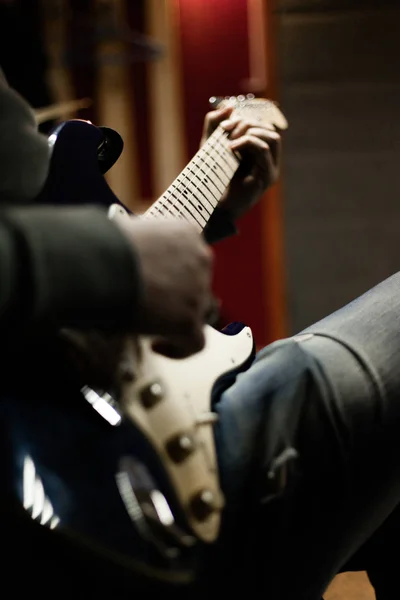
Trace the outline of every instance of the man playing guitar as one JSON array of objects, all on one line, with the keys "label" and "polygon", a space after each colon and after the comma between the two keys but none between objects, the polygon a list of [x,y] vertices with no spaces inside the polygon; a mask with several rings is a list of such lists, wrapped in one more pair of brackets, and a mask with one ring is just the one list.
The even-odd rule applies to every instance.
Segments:
[{"label": "man playing guitar", "polygon": [[[250,581],[263,596],[275,600],[319,600],[330,580],[359,550],[381,600],[388,597],[384,585],[391,573],[390,537],[396,530],[396,513],[391,518],[391,526],[381,527],[398,504],[399,437],[397,429],[398,417],[398,328],[399,310],[397,274],[352,304],[296,337],[274,343],[261,352],[252,366],[223,393],[214,408],[220,418],[214,429],[220,478],[226,501],[218,540],[199,555],[199,578],[187,588],[154,580],[145,570],[134,575],[119,571],[70,540],[20,517],[10,490],[4,488],[2,539],[7,556],[4,569],[16,597],[36,589],[42,597],[68,597],[73,593],[108,598],[122,598],[149,592],[200,595],[247,591]],[[43,186],[49,169],[48,143],[37,131],[29,106],[0,79],[0,184],[1,327],[3,344],[4,399],[14,378],[26,373],[24,364],[18,361],[21,347],[39,333],[44,336],[65,327],[154,335],[162,340],[157,350],[170,356],[190,357],[204,348],[203,329],[211,303],[212,258],[207,243],[235,233],[235,221],[255,203],[279,175],[280,136],[276,130],[250,121],[232,118],[230,107],[210,112],[205,119],[203,142],[220,123],[230,135],[230,147],[246,156],[245,169],[239,169],[205,231],[205,240],[187,222],[132,220],[122,226],[109,220],[102,208],[34,206],[34,200]]]}]

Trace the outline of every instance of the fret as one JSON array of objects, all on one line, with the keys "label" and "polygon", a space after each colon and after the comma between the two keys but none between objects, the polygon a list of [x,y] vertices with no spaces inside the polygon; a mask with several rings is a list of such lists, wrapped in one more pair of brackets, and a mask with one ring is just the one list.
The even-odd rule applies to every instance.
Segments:
[{"label": "fret", "polygon": [[[210,204],[206,195],[195,185],[191,179],[187,178],[188,182],[186,185],[184,181],[178,180],[175,181],[178,182],[178,186],[172,184],[180,195],[183,196],[185,201],[191,205],[196,212],[200,214],[202,218],[206,218],[210,216],[214,208],[209,209]],[[201,193],[204,199],[200,199],[196,194],[198,190]]]},{"label": "fret", "polygon": [[205,225],[205,221],[199,222],[187,208],[187,207],[180,199],[175,197],[170,193],[168,197],[164,194],[157,203],[160,207],[161,204],[163,210],[171,215],[182,219],[182,218],[194,224],[201,231]]},{"label": "fret", "polygon": [[[198,168],[197,172],[193,171],[189,166],[187,169],[193,176],[192,180],[190,180],[189,176],[186,176],[190,182],[195,178],[199,181],[202,186],[211,194],[211,198],[207,197],[207,203],[205,206],[211,215],[213,211],[218,203],[221,194],[225,190],[220,190],[213,182],[209,177],[209,174],[197,165],[194,165]],[[212,183],[217,190],[217,196],[213,193],[212,189],[209,188],[207,184],[208,182]],[[198,171],[201,171],[203,175],[199,176]],[[204,193],[204,198],[208,195]]]},{"label": "fret", "polygon": [[[185,187],[182,191],[180,188],[181,183],[177,180],[171,184],[171,187],[177,192],[176,195],[172,189],[169,193],[181,203],[190,214],[198,223],[204,227],[206,225],[207,219],[202,215],[200,210],[194,205],[191,198],[185,197],[186,203],[179,199],[186,191]],[[178,186],[176,185],[176,181],[178,181]]]},{"label": "fret", "polygon": [[219,167],[220,172],[224,175],[230,180],[233,173],[236,169],[239,163],[234,163],[226,159],[230,158],[227,150],[222,146],[222,153],[217,146],[213,146],[213,151],[218,155],[219,155],[222,160],[225,164],[225,168],[222,164],[215,163],[215,158],[212,157],[212,154],[206,151],[206,153],[209,157],[213,158],[213,168]]},{"label": "fret", "polygon": [[[148,218],[158,218],[171,215],[192,222],[199,231],[203,229],[223,196],[241,162],[240,154],[232,151],[229,146],[229,134],[218,126],[184,169],[166,191],[141,217]],[[234,112],[276,126],[281,129],[287,129],[286,119],[275,105],[269,101],[257,99],[250,95],[247,100],[245,97],[238,97],[237,107]]]},{"label": "fret", "polygon": [[238,162],[230,150],[225,147],[221,144],[216,144],[213,149],[221,158],[225,166],[221,162],[220,167],[225,173],[230,173],[235,171],[238,166]]},{"label": "fret", "polygon": [[163,196],[142,216],[145,217],[150,213],[154,216],[167,216],[171,215],[178,218],[181,216],[180,212],[176,206],[166,198]]},{"label": "fret", "polygon": [[[219,152],[223,159],[226,164],[231,168],[236,169],[238,165],[238,159],[229,147],[228,142],[228,138],[224,135],[223,137],[219,136],[214,139],[211,144],[211,148]],[[203,148],[207,150],[207,145],[204,145]],[[218,151],[218,147],[223,150]]]},{"label": "fret", "polygon": [[[209,173],[212,177],[209,178],[214,182],[214,186],[219,190],[219,195],[222,196],[222,195],[229,184],[231,179],[226,173],[226,171],[219,166],[215,164],[215,157],[206,153],[208,157],[204,159],[204,165],[209,168]],[[208,159],[211,159],[211,163],[208,162]]]},{"label": "fret", "polygon": [[[216,138],[216,143],[222,148],[223,154],[222,153],[223,158],[228,165],[229,166],[235,170],[237,169],[238,165],[238,160],[231,150],[230,150],[229,146],[222,144],[222,142],[220,138]],[[223,138],[224,141],[226,141],[226,138]]]},{"label": "fret", "polygon": [[[218,188],[219,195],[223,193],[229,183],[229,179],[224,177],[224,171],[214,163],[215,157],[205,152],[205,156],[202,158],[204,166],[208,169],[207,176],[211,175],[214,183],[214,187]],[[216,176],[221,185],[217,187],[217,181],[214,176]],[[207,162],[210,157],[211,159],[211,163]]]},{"label": "fret", "polygon": [[[216,205],[211,202],[208,194],[201,188],[205,187],[199,179],[198,180],[197,174],[194,173],[192,178],[185,176],[189,183],[186,184],[180,180],[179,183],[183,188],[182,194],[183,192],[186,196],[190,192],[197,202],[196,206],[197,210],[203,211],[204,208],[209,217],[214,209]],[[197,192],[200,192],[205,200],[201,199],[197,196]],[[200,187],[193,182],[195,178],[200,183]],[[190,196],[187,200],[191,201]]]},{"label": "fret", "polygon": [[200,233],[206,225],[211,215],[221,199],[239,165],[239,161],[228,146],[227,135],[219,126],[199,150],[190,162],[158,200],[144,213],[143,218],[158,218],[171,215],[192,222]]},{"label": "fret", "polygon": [[154,205],[151,210],[162,215],[163,217],[165,213],[164,212],[160,207],[159,205]]},{"label": "fret", "polygon": [[[205,192],[204,192],[207,196],[209,204],[212,207],[211,212],[213,212],[218,203],[221,199],[226,189],[226,185],[217,184],[214,177],[210,177],[210,171],[208,172],[201,168],[199,168],[195,176],[201,187]],[[202,173],[199,176],[199,170]]]},{"label": "fret", "polygon": [[[167,211],[175,217],[185,221],[189,222],[194,225],[199,234],[203,231],[204,227],[197,221],[193,217],[190,212],[185,211],[185,208],[182,209],[186,212],[176,212],[175,214],[171,211]],[[151,207],[148,211],[142,215],[142,218],[148,219],[151,218],[160,218],[160,211],[153,211]],[[156,202],[161,202],[162,197]],[[165,213],[164,216],[165,219]]]},{"label": "fret", "polygon": [[[186,169],[187,173],[181,175],[187,180],[187,187],[192,186],[199,190],[203,196],[204,200],[202,200],[202,208],[204,208],[210,217],[219,199],[212,193],[199,176],[198,171],[196,172],[189,167]],[[198,185],[193,181],[196,180]]]},{"label": "fret", "polygon": [[[179,198],[175,198],[172,194],[168,197],[164,194],[162,197],[164,206],[169,206],[169,212],[175,216],[188,220],[192,220],[192,215],[187,210],[185,204],[181,202]],[[200,226],[202,224],[198,223]]]},{"label": "fret", "polygon": [[[213,172],[218,176],[224,186],[228,185],[232,176],[237,167],[237,164],[234,170],[232,169],[232,165],[225,161],[228,168],[222,166],[222,165],[215,162],[215,156],[211,153],[206,150],[203,152],[208,156],[204,160],[205,164],[211,168]],[[215,146],[212,150],[224,161],[224,157]],[[224,182],[220,175],[224,177],[225,181]],[[211,164],[207,161],[211,158]]]}]

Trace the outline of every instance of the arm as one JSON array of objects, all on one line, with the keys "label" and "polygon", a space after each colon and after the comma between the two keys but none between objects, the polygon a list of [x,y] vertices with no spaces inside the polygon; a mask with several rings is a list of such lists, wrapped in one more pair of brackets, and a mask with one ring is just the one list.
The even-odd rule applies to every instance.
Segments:
[{"label": "arm", "polygon": [[166,339],[176,355],[185,356],[202,349],[204,342],[203,326],[211,301],[212,253],[192,225],[180,221],[164,222],[129,219],[123,223],[111,222],[103,210],[93,207],[67,208],[20,205],[32,203],[45,182],[49,164],[49,156],[46,139],[39,134],[30,108],[23,99],[10,89],[2,78],[0,85],[0,335],[18,339],[18,334],[37,330],[40,334],[62,328],[97,329],[116,333],[133,331]]},{"label": "arm", "polygon": [[30,202],[36,197],[45,181],[49,164],[49,151],[46,137],[38,132],[33,112],[25,101],[19,94],[9,87],[0,68],[0,204],[18,204]]},{"label": "arm", "polygon": [[0,332],[4,335],[38,327],[42,329],[57,327],[101,328],[128,329],[133,326],[133,320],[140,293],[140,281],[138,263],[131,244],[100,208],[56,209],[45,207],[23,207],[0,211]]},{"label": "arm", "polygon": [[140,287],[137,259],[132,246],[103,210],[96,208],[55,208],[20,206],[32,202],[44,185],[49,163],[49,152],[46,138],[38,132],[33,112],[21,96],[11,89],[0,71],[0,203],[0,331],[3,335],[11,331],[15,333],[36,325],[42,327],[58,326],[105,327],[111,318],[115,327],[131,327]]}]

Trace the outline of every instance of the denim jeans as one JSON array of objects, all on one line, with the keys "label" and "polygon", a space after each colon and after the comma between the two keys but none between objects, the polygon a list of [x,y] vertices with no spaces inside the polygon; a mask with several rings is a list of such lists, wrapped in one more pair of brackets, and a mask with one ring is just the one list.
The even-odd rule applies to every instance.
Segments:
[{"label": "denim jeans", "polygon": [[220,417],[216,432],[216,437],[222,482],[227,501],[221,537],[211,561],[215,589],[242,591],[254,586],[260,596],[272,600],[319,600],[333,577],[341,570],[367,569],[379,599],[394,597],[387,588],[394,561],[390,540],[397,540],[399,518],[396,509],[400,495],[400,274],[396,274],[347,306],[294,337],[274,343],[263,350],[252,367],[238,378],[235,384],[223,394],[216,407]]}]

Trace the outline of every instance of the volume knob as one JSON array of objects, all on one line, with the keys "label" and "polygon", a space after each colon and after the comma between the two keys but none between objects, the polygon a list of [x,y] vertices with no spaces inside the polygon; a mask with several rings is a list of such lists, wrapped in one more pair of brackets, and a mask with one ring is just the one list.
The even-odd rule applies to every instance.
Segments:
[{"label": "volume knob", "polygon": [[159,382],[152,382],[143,388],[140,392],[140,397],[142,404],[146,409],[150,409],[154,407],[158,402],[162,400],[163,396],[163,391],[162,387]]},{"label": "volume knob", "polygon": [[191,510],[193,515],[197,521],[205,521],[211,514],[215,512],[218,508],[215,497],[212,491],[204,489],[206,490],[202,490],[193,497],[191,503]]},{"label": "volume knob", "polygon": [[185,433],[186,434],[180,434],[173,437],[168,441],[166,445],[166,449],[171,459],[176,463],[181,463],[189,456],[190,456],[195,449],[195,443],[193,439],[190,435]]}]

